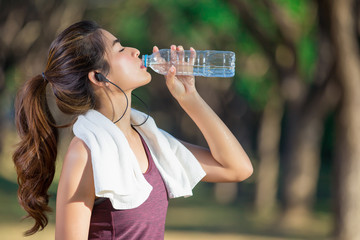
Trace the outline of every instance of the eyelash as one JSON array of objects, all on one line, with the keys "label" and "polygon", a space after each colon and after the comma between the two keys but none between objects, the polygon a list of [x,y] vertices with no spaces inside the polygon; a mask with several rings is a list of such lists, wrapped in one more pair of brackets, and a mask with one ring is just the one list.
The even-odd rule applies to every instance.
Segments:
[{"label": "eyelash", "polygon": [[125,49],[125,47],[120,50],[119,51],[119,52],[123,52]]}]

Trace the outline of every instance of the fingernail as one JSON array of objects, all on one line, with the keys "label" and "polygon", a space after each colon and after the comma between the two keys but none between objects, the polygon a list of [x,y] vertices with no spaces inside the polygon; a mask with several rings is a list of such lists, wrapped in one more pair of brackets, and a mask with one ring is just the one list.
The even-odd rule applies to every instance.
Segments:
[{"label": "fingernail", "polygon": [[173,73],[175,71],[175,67],[173,66],[171,66],[170,71],[171,72]]}]

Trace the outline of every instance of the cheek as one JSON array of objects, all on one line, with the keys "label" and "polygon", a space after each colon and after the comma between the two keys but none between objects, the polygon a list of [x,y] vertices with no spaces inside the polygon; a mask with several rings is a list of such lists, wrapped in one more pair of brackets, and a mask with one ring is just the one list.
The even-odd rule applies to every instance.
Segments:
[{"label": "cheek", "polygon": [[138,69],[135,67],[137,67],[136,63],[134,63],[133,59],[122,58],[115,61],[114,61],[111,67],[112,69],[112,74],[111,74],[115,82],[116,81],[124,90],[126,89],[133,88],[135,83],[140,80],[138,74],[140,67],[140,65]]},{"label": "cheek", "polygon": [[113,67],[114,71],[118,72],[119,74],[128,72],[128,71],[131,66],[130,62],[131,63],[130,59],[124,57],[121,57],[114,59],[113,63],[114,63],[112,67]]},{"label": "cheek", "polygon": [[115,78],[121,80],[125,78],[125,79],[131,77],[133,70],[132,66],[131,65],[131,61],[128,59],[124,58],[114,59],[112,66],[111,64],[112,72]]}]

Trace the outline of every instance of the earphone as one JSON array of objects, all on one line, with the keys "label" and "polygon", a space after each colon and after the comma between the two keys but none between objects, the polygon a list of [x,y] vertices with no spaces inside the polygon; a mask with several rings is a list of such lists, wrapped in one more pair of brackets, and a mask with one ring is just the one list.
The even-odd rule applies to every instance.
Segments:
[{"label": "earphone", "polygon": [[95,79],[96,77],[97,81],[104,82],[110,82],[103,74],[99,73],[96,72],[95,75]]},{"label": "earphone", "polygon": [[[129,102],[128,98],[124,91],[117,85],[106,78],[103,74],[96,72],[95,75],[96,80],[100,82],[107,82],[113,85],[120,90],[124,95],[126,99],[126,107],[124,112],[118,120],[113,123],[115,123],[119,122],[124,116],[128,108]],[[143,100],[142,100],[136,95],[132,93],[133,97],[134,96],[140,101],[144,104],[147,109],[148,113],[146,119],[141,124],[135,125],[131,125],[134,126],[140,126],[144,124],[148,119],[149,117],[149,113],[150,111],[148,107]]]}]

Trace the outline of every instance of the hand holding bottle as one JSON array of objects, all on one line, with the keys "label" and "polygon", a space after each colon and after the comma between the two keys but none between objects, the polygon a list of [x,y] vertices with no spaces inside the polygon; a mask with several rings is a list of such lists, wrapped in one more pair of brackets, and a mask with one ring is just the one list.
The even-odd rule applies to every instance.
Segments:
[{"label": "hand holding bottle", "polygon": [[146,67],[150,67],[156,72],[165,75],[167,74],[171,66],[175,66],[177,75],[194,75],[194,67],[196,55],[196,51],[192,48],[186,51],[180,46],[177,49],[175,45],[173,49],[164,49],[160,50],[156,47],[157,50],[151,55],[143,55],[143,63]]},{"label": "hand holding bottle", "polygon": [[[170,47],[171,51],[171,61],[166,63],[162,66],[165,71],[166,68],[167,72],[165,77],[167,86],[170,92],[174,98],[180,101],[185,97],[190,94],[196,92],[195,85],[195,77],[192,75],[176,75],[176,71],[185,71],[190,72],[193,68],[193,64],[191,64],[194,60],[196,56],[194,48],[190,48],[190,52],[192,52],[191,56],[188,60],[184,59],[184,50],[182,46],[177,46],[173,45]],[[174,65],[170,63],[176,60],[178,63],[179,59],[183,63],[181,67],[179,66],[177,70]],[[159,49],[156,47],[154,47],[153,50],[154,55],[158,57],[157,53],[159,53]],[[161,63],[166,61],[162,59],[158,59]]]}]

